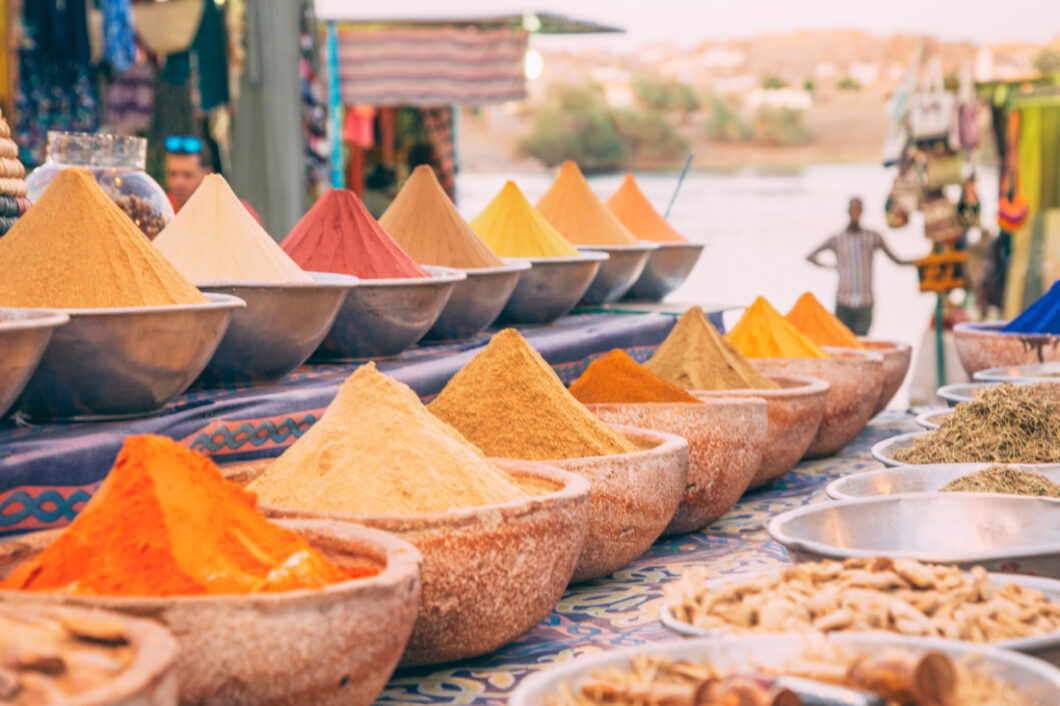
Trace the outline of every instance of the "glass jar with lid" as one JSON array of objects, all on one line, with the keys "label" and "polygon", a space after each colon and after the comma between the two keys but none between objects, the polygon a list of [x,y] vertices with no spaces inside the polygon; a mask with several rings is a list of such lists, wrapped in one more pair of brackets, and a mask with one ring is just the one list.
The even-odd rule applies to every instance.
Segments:
[{"label": "glass jar with lid", "polygon": [[175,215],[172,206],[162,187],[145,171],[147,147],[147,140],[141,137],[49,131],[46,162],[31,173],[26,179],[29,200],[35,203],[61,170],[70,167],[83,167],[89,171],[107,194],[133,221],[149,239],[153,239]]}]

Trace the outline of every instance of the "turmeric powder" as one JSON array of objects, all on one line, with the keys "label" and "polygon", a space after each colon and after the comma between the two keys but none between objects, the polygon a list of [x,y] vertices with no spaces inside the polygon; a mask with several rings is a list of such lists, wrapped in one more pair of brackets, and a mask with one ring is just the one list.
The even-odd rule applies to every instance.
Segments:
[{"label": "turmeric powder", "polygon": [[703,403],[678,387],[666,381],[635,361],[623,349],[614,349],[602,358],[593,361],[569,389],[572,395],[584,404],[600,403]]},{"label": "turmeric powder", "polygon": [[204,594],[233,594],[315,588],[348,579],[379,573],[371,568],[346,569],[336,566],[298,534],[272,524],[257,512],[255,495],[224,479],[212,461],[162,436],[134,436],[128,437],[104,483],[68,528],[45,551],[16,568],[0,588],[88,595],[161,596]]},{"label": "turmeric powder", "polygon": [[790,323],[763,297],[758,297],[745,312],[737,324],[724,338],[731,343],[747,358],[830,358],[827,353]]},{"label": "turmeric powder", "polygon": [[795,305],[784,317],[818,346],[831,346],[858,349],[865,349],[866,347],[851,330],[821,304],[812,293],[807,292],[800,296]]}]

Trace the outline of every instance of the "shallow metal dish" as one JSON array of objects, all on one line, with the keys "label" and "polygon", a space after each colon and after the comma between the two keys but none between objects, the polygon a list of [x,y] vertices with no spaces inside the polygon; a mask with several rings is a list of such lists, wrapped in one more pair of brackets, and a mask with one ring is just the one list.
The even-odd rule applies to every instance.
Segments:
[{"label": "shallow metal dish", "polygon": [[954,412],[953,408],[947,407],[945,408],[939,407],[929,409],[917,415],[915,419],[917,425],[927,430],[933,430],[939,428],[941,424],[938,419],[948,417]]},{"label": "shallow metal dish", "polygon": [[392,357],[415,345],[435,323],[449,299],[457,282],[464,280],[466,276],[463,272],[448,268],[425,266],[431,277],[426,278],[378,279],[360,279],[357,285],[348,291],[333,325],[311,358],[316,361],[337,361]]},{"label": "shallow metal dish", "polygon": [[436,322],[423,338],[429,341],[452,341],[466,339],[474,336],[486,328],[497,319],[515,289],[522,274],[531,268],[531,263],[520,260],[510,260],[502,267],[467,269],[459,270],[466,274],[466,279],[457,282],[449,299]]},{"label": "shallow metal dish", "polygon": [[700,243],[680,242],[674,243],[664,242],[658,244],[658,248],[650,253],[643,271],[632,287],[625,295],[624,299],[646,301],[660,301],[680,286],[691,272],[706,246]]},{"label": "shallow metal dish", "polygon": [[976,381],[985,382],[1022,381],[1045,382],[1060,382],[1060,362],[1049,362],[1024,365],[992,368],[976,372],[973,377]]},{"label": "shallow metal dish", "polygon": [[596,276],[602,264],[610,258],[607,253],[585,251],[576,256],[540,258],[512,258],[513,261],[531,262],[532,268],[521,275],[515,289],[501,313],[498,321],[516,324],[547,324],[569,313],[580,300]]},{"label": "shallow metal dish", "polygon": [[[724,669],[747,671],[749,667],[767,667],[780,668],[806,654],[813,646],[808,636],[788,633],[769,635],[679,640],[642,645],[585,656],[531,675],[516,688],[509,699],[509,706],[539,706],[558,694],[564,685],[577,689],[581,682],[602,670],[631,668],[633,658],[644,654],[688,661],[705,661]],[[830,636],[829,641],[856,656],[888,649],[904,649],[915,655],[934,649],[956,659],[967,657],[975,659],[975,668],[1018,688],[1025,697],[1024,706],[1056,706],[1060,701],[1060,670],[1040,660],[1000,648],[932,638],[919,638],[873,633],[851,633]]]},{"label": "shallow metal dish", "polygon": [[202,291],[232,295],[244,300],[248,306],[234,312],[227,332],[197,382],[207,386],[274,381],[301,365],[318,346],[332,326],[348,290],[357,285],[357,279],[351,276],[327,273],[309,273],[314,282],[276,283],[237,281],[211,282],[197,284]]},{"label": "shallow metal dish", "polygon": [[1060,577],[1060,499],[978,493],[943,493],[933,492],[882,496],[822,503],[783,513],[769,522],[767,529],[772,538],[786,547],[793,561],[800,561],[872,556],[906,557],[961,566],[965,568],[981,563],[987,570]]},{"label": "shallow metal dish", "polygon": [[659,248],[657,243],[642,241],[634,245],[616,246],[575,246],[582,252],[603,252],[609,254],[609,259],[602,263],[598,272],[582,298],[584,304],[594,305],[615,302],[622,298],[639,278],[644,270],[650,254]]},{"label": "shallow metal dish", "polygon": [[207,303],[185,305],[96,309],[63,309],[71,317],[67,324],[56,329],[36,371],[25,388],[19,403],[20,417],[32,422],[67,420],[85,421],[137,417],[156,413],[188,387],[204,368],[227,330],[232,312],[246,305],[241,299],[227,295],[207,293]]},{"label": "shallow metal dish", "polygon": [[[972,402],[979,391],[1002,384],[1002,380],[993,382],[983,382],[963,383],[947,385],[939,388],[936,394],[952,407],[960,403]],[[1010,380],[1005,382],[1018,386],[1033,384],[1043,381],[1019,380]],[[1060,379],[1045,381],[1060,384]]]},{"label": "shallow metal dish", "polygon": [[55,328],[68,322],[69,316],[62,312],[38,309],[0,308],[0,418],[8,411],[28,382],[43,354]]},{"label": "shallow metal dish", "polygon": [[[969,474],[996,465],[991,463],[960,463],[948,464],[906,465],[848,475],[837,479],[828,484],[826,491],[829,497],[840,500],[898,494],[936,492],[952,481]],[[1044,475],[1054,482],[1060,483],[1060,465],[1037,465],[1003,464],[1012,467]]]},{"label": "shallow metal dish", "polygon": [[[894,467],[910,465],[931,465],[929,464],[912,464],[895,459],[894,454],[897,450],[911,446],[916,439],[931,432],[926,430],[898,435],[879,442],[872,446],[870,453],[874,459],[889,467]],[[1005,462],[1005,465],[1016,465],[1033,470],[1045,469],[1057,467],[1058,464],[1044,463],[1011,463]]]}]

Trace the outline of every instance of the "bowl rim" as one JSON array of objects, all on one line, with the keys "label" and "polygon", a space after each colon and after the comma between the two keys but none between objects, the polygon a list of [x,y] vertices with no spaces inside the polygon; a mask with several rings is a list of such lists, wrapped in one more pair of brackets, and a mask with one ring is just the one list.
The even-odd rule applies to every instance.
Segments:
[{"label": "bowl rim", "polygon": [[615,244],[611,245],[603,244],[599,245],[593,244],[584,244],[572,243],[573,246],[580,251],[586,252],[611,252],[620,253],[629,252],[654,251],[659,249],[659,243],[655,241],[640,240],[636,243],[632,244]]},{"label": "bowl rim", "polygon": [[[730,397],[719,397],[697,402],[633,402],[603,403],[582,403],[591,411],[600,410],[615,411],[625,408],[656,410],[676,409],[685,410],[697,413],[708,412],[719,407],[741,407],[756,408],[767,400],[757,396],[740,396],[734,395]],[[608,425],[614,427],[625,425],[612,425]],[[696,394],[689,390],[689,394]],[[640,430],[644,427],[635,427]],[[656,431],[651,428],[647,431]],[[648,451],[659,447],[654,447]]]},{"label": "bowl rim", "polygon": [[[1033,384],[1046,383],[1060,384],[1060,378],[1053,380],[1039,380],[1021,379],[986,381],[974,381],[948,384],[937,388],[936,395],[940,398],[949,402],[957,403],[974,401],[974,394],[980,390],[998,386],[1007,383],[1017,386],[1024,386]],[[970,396],[960,393],[964,390],[970,390],[974,393]]]},{"label": "bowl rim", "polygon": [[[923,429],[930,431],[939,428],[939,425],[929,421],[933,417],[945,415],[948,416],[953,414],[955,407],[931,407],[917,414],[914,421]],[[905,465],[916,465],[914,464],[902,464]],[[942,465],[940,464],[930,464],[933,465]]]},{"label": "bowl rim", "polygon": [[246,302],[238,297],[221,293],[206,292],[202,293],[209,301],[189,304],[144,306],[138,307],[92,308],[60,308],[51,310],[69,314],[71,321],[77,318],[116,316],[135,314],[182,312],[189,311],[205,311],[219,309],[225,309],[246,308]]},{"label": "bowl rim", "polygon": [[642,239],[643,242],[651,242],[657,244],[657,250],[678,249],[687,249],[701,251],[710,245],[708,243],[704,243],[689,241],[651,241]]},{"label": "bowl rim", "polygon": [[1046,382],[1060,382],[1060,377],[1037,375],[1033,372],[1011,375],[1005,371],[1016,371],[1047,366],[1056,368],[1060,373],[1060,362],[1047,361],[1040,363],[1034,363],[1019,365],[1002,366],[980,370],[973,374],[973,382],[1012,382],[1023,381]]},{"label": "bowl rim", "polygon": [[217,288],[234,289],[267,289],[271,290],[284,289],[347,289],[356,286],[361,282],[360,278],[350,275],[334,273],[311,271],[304,272],[311,277],[310,281],[281,282],[258,280],[222,279],[203,281],[194,283],[200,290]]},{"label": "bowl rim", "polygon": [[529,270],[532,266],[532,263],[525,261],[517,261],[512,258],[501,258],[504,264],[499,266],[475,268],[457,268],[459,272],[464,272],[469,279],[474,276],[478,276],[494,274],[504,274]]},{"label": "bowl rim", "polygon": [[882,369],[883,359],[883,354],[878,352],[863,349],[859,349],[825,346],[821,348],[830,356],[826,358],[802,357],[768,357],[762,358],[750,357],[746,358],[753,364],[757,361],[812,361],[822,363],[833,363],[849,365],[879,362]]},{"label": "bowl rim", "polygon": [[[897,471],[904,471],[911,470],[925,474],[944,469],[956,469],[960,467],[969,474],[996,465],[1003,465],[1030,472],[1040,472],[1044,470],[1060,470],[1060,464],[996,464],[989,462],[969,462],[965,463],[922,464],[922,465],[907,464],[863,471],[839,477],[829,482],[824,490],[831,500],[842,500],[873,497],[882,497],[886,495],[895,495],[900,493],[894,493],[871,495],[853,495],[843,491],[843,487],[855,479],[880,475],[884,475]],[[921,491],[925,492],[942,492],[940,491]]]},{"label": "bowl rim", "polygon": [[70,318],[69,314],[63,310],[14,307],[0,307],[0,317],[11,312],[24,315],[24,318],[6,319],[0,318],[0,334],[13,331],[18,331],[53,328],[66,324]]},{"label": "bowl rim", "polygon": [[[891,558],[911,558],[926,562],[954,564],[980,563],[1005,559],[1027,559],[1060,553],[1060,541],[1051,547],[1025,548],[1013,548],[1002,555],[994,551],[983,551],[955,552],[944,557],[928,552],[905,550],[890,550],[847,548],[839,548],[813,540],[801,539],[792,536],[784,530],[786,523],[804,516],[835,509],[863,505],[877,505],[907,501],[936,503],[940,500],[938,492],[920,492],[865,497],[819,503],[786,511],[772,518],[765,527],[769,536],[790,551],[800,551],[831,559],[841,560],[852,557],[871,557],[885,555]],[[1060,512],[1060,498],[1008,495],[996,493],[955,493],[945,499],[960,503],[967,499],[988,498],[999,502],[1032,503],[1044,503],[1054,505]]]},{"label": "bowl rim", "polygon": [[955,335],[1008,338],[1013,339],[1033,339],[1048,340],[1060,338],[1060,334],[1008,332],[1001,330],[1012,321],[1007,320],[1005,321],[973,322],[963,322],[955,324],[953,330]]},{"label": "bowl rim", "polygon": [[610,259],[610,254],[600,251],[579,251],[579,255],[545,256],[519,257],[502,257],[507,261],[517,261],[528,262],[533,266],[555,264],[581,264],[589,262],[601,262]]},{"label": "bowl rim", "polygon": [[921,430],[899,434],[880,441],[874,444],[870,449],[870,454],[872,458],[888,467],[894,467],[908,465],[922,465],[920,464],[911,464],[899,461],[886,453],[891,451],[892,446],[902,448],[911,444],[905,442],[910,442],[927,434],[933,430],[921,429]]},{"label": "bowl rim", "polygon": [[912,344],[902,341],[874,338],[866,336],[857,336],[858,340],[865,344],[878,346],[875,348],[866,349],[870,352],[889,352],[896,351],[903,352],[912,350]]},{"label": "bowl rim", "polygon": [[[540,463],[572,465],[576,464],[583,465],[590,462],[598,466],[601,460],[630,459],[646,457],[650,455],[659,455],[672,453],[682,447],[688,448],[688,442],[684,437],[668,432],[630,425],[604,423],[608,426],[639,446],[645,439],[653,446],[628,453],[558,459],[551,459]],[[671,403],[675,404],[693,406],[693,403]],[[566,470],[565,466],[556,466],[562,470]]]},{"label": "bowl rim", "polygon": [[752,398],[759,397],[767,400],[794,398],[822,394],[826,394],[831,386],[828,381],[818,377],[798,375],[765,375],[768,379],[779,382],[796,382],[794,386],[770,389],[741,388],[725,390],[690,390],[689,393],[702,399],[719,399],[729,397],[735,397]]}]

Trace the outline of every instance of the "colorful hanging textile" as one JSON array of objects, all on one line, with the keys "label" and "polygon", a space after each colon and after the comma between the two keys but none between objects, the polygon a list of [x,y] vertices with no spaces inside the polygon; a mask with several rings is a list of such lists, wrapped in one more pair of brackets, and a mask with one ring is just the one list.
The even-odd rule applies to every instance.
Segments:
[{"label": "colorful hanging textile", "polygon": [[115,76],[108,89],[108,123],[121,133],[137,133],[150,128],[155,98],[155,78],[153,68],[147,62],[134,64],[125,74]]},{"label": "colorful hanging textile", "polygon": [[467,103],[482,104],[522,99],[526,94],[523,60],[527,47],[527,33],[522,30],[501,29],[487,30],[475,27],[397,28],[374,29],[354,24],[338,23],[338,50],[341,102],[348,104],[432,106]]},{"label": "colorful hanging textile", "polygon": [[135,64],[137,47],[133,23],[133,16],[130,0],[100,0],[103,25],[103,51],[104,57],[118,75],[123,74]]},{"label": "colorful hanging textile", "polygon": [[453,129],[453,118],[452,109],[448,106],[421,109],[423,125],[431,144],[432,151],[431,164],[435,170],[437,178],[450,199],[455,201],[456,162],[454,152]]}]

